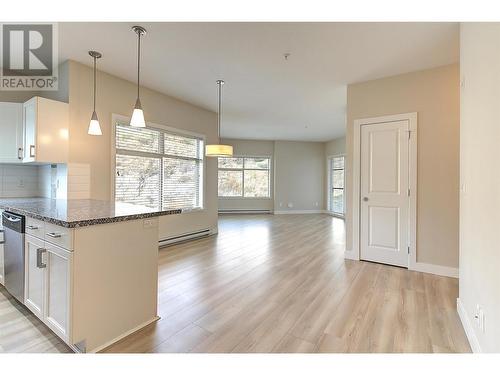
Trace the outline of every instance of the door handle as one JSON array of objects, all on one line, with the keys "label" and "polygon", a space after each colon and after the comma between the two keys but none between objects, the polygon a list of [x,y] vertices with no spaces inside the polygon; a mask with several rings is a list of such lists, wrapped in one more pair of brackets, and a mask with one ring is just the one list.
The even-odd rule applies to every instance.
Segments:
[{"label": "door handle", "polygon": [[48,236],[54,238],[60,238],[62,235],[58,233],[52,232],[48,233],[45,234]]},{"label": "door handle", "polygon": [[38,226],[28,225],[27,228],[31,230],[36,230],[40,228]]},{"label": "door handle", "polygon": [[369,200],[368,197],[363,197],[363,201],[366,202]]},{"label": "door handle", "polygon": [[21,218],[12,218],[12,217],[5,214],[4,213],[4,218],[5,218],[9,221],[15,223],[21,221]]},{"label": "door handle", "polygon": [[35,145],[30,145],[30,157],[35,157]]},{"label": "door handle", "polygon": [[37,248],[37,260],[36,258],[37,263],[37,267],[40,268],[46,268],[46,264],[43,263],[42,257],[43,255],[47,250],[43,248]]}]

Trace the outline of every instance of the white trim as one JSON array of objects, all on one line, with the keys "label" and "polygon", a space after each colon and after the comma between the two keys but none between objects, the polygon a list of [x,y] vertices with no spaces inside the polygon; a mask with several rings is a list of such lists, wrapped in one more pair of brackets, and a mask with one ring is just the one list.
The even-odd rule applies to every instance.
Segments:
[{"label": "white trim", "polygon": [[361,166],[361,126],[364,125],[408,120],[409,126],[409,130],[411,134],[409,145],[409,169],[410,205],[409,213],[410,219],[409,230],[410,252],[408,268],[413,270],[416,265],[416,231],[417,211],[416,207],[417,187],[417,112],[392,115],[354,120],[353,128],[354,134],[353,144],[352,187],[352,208],[353,212],[352,225],[352,249],[347,250],[344,255],[346,259],[360,260],[360,204],[360,188],[361,178],[360,174]]},{"label": "white trim", "polygon": [[459,273],[459,269],[457,268],[438,265],[419,262],[415,262],[417,263],[412,264],[409,269],[415,271],[437,275],[455,278],[458,278]]},{"label": "white trim", "polygon": [[478,340],[468,315],[460,299],[461,298],[457,298],[457,310],[463,327],[467,338],[473,352],[476,353],[481,353],[482,351]]},{"label": "white trim", "polygon": [[282,214],[323,214],[328,213],[324,210],[285,210],[281,211],[274,211],[273,214],[281,215]]},{"label": "white trim", "polygon": [[[90,353],[96,353],[115,343],[124,338],[145,327],[154,322],[159,320],[161,318],[158,316],[155,317],[145,322],[126,332],[122,334],[102,345],[96,348],[89,352]],[[74,345],[72,348],[75,349]]]}]

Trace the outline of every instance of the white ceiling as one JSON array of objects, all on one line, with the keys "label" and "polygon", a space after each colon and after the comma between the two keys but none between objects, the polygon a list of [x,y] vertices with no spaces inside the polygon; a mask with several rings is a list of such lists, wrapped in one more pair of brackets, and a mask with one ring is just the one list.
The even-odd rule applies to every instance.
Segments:
[{"label": "white ceiling", "polygon": [[[345,134],[346,84],[353,83],[457,62],[459,58],[459,26],[455,23],[140,23],[149,31],[143,40],[143,54],[141,74],[142,85],[216,112],[216,79],[224,79],[224,117],[222,136],[236,138],[325,141]],[[92,62],[86,51],[94,49],[104,54],[99,63],[99,69],[134,82],[136,71],[136,37],[130,28],[134,23],[63,23],[59,25],[60,60],[72,59],[91,66]],[[287,62],[284,58],[283,53],[291,53]]]}]

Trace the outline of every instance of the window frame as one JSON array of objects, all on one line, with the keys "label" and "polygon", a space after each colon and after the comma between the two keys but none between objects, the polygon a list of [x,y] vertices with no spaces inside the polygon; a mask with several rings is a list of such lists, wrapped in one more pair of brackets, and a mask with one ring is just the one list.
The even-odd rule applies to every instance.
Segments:
[{"label": "window frame", "polygon": [[[345,218],[346,210],[346,163],[346,154],[336,154],[328,156],[327,160],[328,176],[328,211],[333,215],[341,218]],[[340,213],[333,211],[333,190],[343,190],[343,211],[344,212]],[[333,183],[333,170],[343,170],[344,172],[343,174],[344,178],[343,184],[344,188],[334,188]],[[344,162],[343,168],[333,168],[333,159],[342,157]]]},{"label": "window frame", "polygon": [[[180,136],[201,139],[203,142],[203,149],[201,153],[201,159],[196,159],[201,161],[202,165],[201,170],[199,198],[201,203],[200,207],[182,209],[182,213],[186,213],[206,210],[206,170],[207,166],[206,159],[204,152],[204,147],[206,144],[206,136],[202,134],[172,127],[165,125],[150,122],[146,122],[146,128],[157,130]],[[116,176],[116,155],[124,153],[117,152],[116,143],[116,125],[128,125],[130,122],[130,117],[116,114],[112,114],[111,131],[111,174],[110,193],[111,201],[115,202]],[[154,153],[150,153],[139,151],[130,151],[124,154],[128,155],[143,156],[151,157]],[[189,160],[195,160],[195,158],[191,158],[167,154],[158,154],[160,160],[165,157]],[[159,194],[161,203],[161,198],[163,190],[162,178],[163,176],[163,163],[160,163],[160,176],[161,174]],[[162,206],[158,210],[164,210]]]},{"label": "window frame", "polygon": [[[234,155],[229,158],[264,158],[269,160],[269,169],[245,168],[245,164],[243,159],[243,168],[218,168],[218,157],[217,160],[217,199],[238,200],[273,200],[273,160],[272,156],[268,155]],[[244,191],[245,184],[244,182],[245,178],[244,170],[269,171],[268,177],[269,195],[265,197],[245,197],[244,195],[245,189]],[[219,196],[218,184],[219,180],[219,170],[228,171],[242,171],[242,196]]]}]

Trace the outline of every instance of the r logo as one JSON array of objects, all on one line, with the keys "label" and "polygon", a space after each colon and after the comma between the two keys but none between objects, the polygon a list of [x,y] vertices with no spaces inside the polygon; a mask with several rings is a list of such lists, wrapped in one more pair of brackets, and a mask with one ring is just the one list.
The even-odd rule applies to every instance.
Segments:
[{"label": "r logo", "polygon": [[2,56],[3,76],[53,76],[53,24],[4,24],[2,31]]}]

